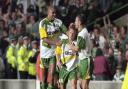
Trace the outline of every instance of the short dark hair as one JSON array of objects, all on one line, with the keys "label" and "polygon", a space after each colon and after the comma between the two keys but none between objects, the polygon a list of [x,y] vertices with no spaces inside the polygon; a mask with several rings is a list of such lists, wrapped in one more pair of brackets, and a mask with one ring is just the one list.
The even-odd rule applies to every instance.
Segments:
[{"label": "short dark hair", "polygon": [[96,56],[100,56],[103,55],[103,52],[101,48],[98,48],[96,51]]},{"label": "short dark hair", "polygon": [[77,16],[80,20],[82,25],[85,25],[86,19],[86,15],[82,13],[80,14],[77,15]]},{"label": "short dark hair", "polygon": [[47,7],[47,13],[49,9],[54,9],[56,12],[56,7],[52,5],[48,6]]}]

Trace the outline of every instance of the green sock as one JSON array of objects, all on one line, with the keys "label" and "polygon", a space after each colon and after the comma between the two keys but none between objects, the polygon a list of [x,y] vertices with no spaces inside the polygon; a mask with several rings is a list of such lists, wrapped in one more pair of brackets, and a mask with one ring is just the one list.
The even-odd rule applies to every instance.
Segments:
[{"label": "green sock", "polygon": [[55,88],[51,85],[48,85],[48,88],[46,89],[53,89]]},{"label": "green sock", "polygon": [[45,83],[41,83],[40,88],[43,89],[47,89],[47,84]]}]

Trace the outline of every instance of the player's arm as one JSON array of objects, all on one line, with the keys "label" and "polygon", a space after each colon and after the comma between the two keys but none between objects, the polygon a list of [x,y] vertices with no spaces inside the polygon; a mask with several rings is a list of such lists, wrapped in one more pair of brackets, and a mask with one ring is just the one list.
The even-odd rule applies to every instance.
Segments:
[{"label": "player's arm", "polygon": [[67,28],[62,22],[62,26],[61,24],[60,29],[62,33],[66,33],[67,32]]},{"label": "player's arm", "polygon": [[85,46],[86,42],[85,39],[83,37],[79,36],[77,38],[77,46],[76,46],[72,44],[70,46],[71,49],[77,52],[80,50],[85,49],[86,45]]},{"label": "player's arm", "polygon": [[61,57],[62,50],[60,46],[57,46],[55,50],[55,51],[57,62],[56,62],[59,67],[61,67],[62,66]]}]

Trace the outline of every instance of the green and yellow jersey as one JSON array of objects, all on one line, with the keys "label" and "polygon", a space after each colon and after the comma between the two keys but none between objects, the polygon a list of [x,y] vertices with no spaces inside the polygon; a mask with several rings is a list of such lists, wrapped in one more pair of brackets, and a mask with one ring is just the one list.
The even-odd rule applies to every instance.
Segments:
[{"label": "green and yellow jersey", "polygon": [[62,22],[61,20],[55,18],[54,21],[50,21],[46,18],[44,18],[44,19],[40,21],[39,26],[40,40],[40,52],[41,58],[49,58],[55,56],[55,45],[51,45],[44,42],[43,40],[44,38],[48,38],[52,40],[58,39],[61,34],[62,33],[67,31],[65,30],[67,30],[65,26]]}]

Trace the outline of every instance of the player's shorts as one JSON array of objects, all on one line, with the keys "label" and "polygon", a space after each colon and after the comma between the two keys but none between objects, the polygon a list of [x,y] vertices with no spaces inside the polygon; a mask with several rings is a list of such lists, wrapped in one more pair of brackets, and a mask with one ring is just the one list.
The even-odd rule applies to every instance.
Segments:
[{"label": "player's shorts", "polygon": [[59,70],[59,82],[62,84],[64,84],[68,82],[68,80],[78,79],[77,78],[77,68],[72,69],[74,70],[69,71],[65,70],[67,69],[63,67]]},{"label": "player's shorts", "polygon": [[51,64],[55,64],[56,62],[56,57],[54,56],[55,57],[47,58],[41,58],[41,63],[44,67],[45,68],[49,68],[50,63]]},{"label": "player's shorts", "polygon": [[91,70],[92,72],[91,68],[92,70],[91,59],[90,58],[86,58],[82,60],[81,59],[78,65],[78,74],[80,79],[90,79],[91,77],[91,72],[92,74]]}]

